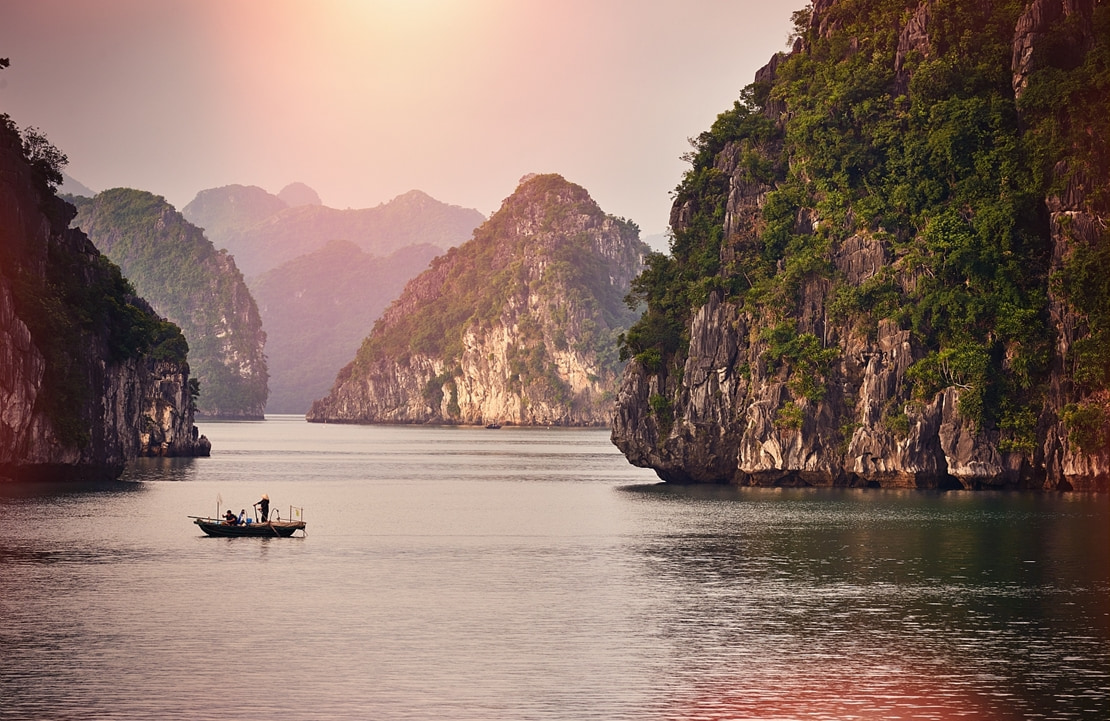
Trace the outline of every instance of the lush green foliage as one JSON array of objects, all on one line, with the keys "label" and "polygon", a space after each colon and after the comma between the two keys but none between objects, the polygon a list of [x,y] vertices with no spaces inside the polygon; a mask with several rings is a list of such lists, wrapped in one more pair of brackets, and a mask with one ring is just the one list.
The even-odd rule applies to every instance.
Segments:
[{"label": "lush green foliage", "polygon": [[674,422],[673,405],[669,398],[661,394],[652,394],[649,398],[649,406],[663,434],[668,434]]},{"label": "lush green foliage", "polygon": [[[1040,185],[1050,194],[1066,196],[1071,185],[1080,187],[1084,195],[1081,207],[1068,208],[1106,217],[1110,209],[1110,142],[1110,20],[1110,5],[1099,3],[1089,26],[1076,14],[1055,25],[1041,41],[1040,68],[1029,76],[1020,104],[1028,129],[1026,137]],[[1110,232],[1104,227],[1075,228],[1066,214],[1059,219],[1072,249],[1054,280],[1054,287],[1085,323],[1087,334],[1072,345],[1070,361],[1072,378],[1086,399],[1069,405],[1064,415],[1073,443],[1088,452],[1110,447],[1110,411],[1100,399],[1110,390]]]},{"label": "lush green foliage", "polygon": [[[52,227],[55,237],[47,247],[43,274],[37,262],[26,262],[13,247],[6,249],[1,269],[11,280],[15,303],[46,363],[39,401],[52,421],[60,440],[83,446],[89,442],[89,420],[80,416],[79,410],[88,407],[94,396],[92,369],[106,352],[109,360],[120,362],[145,356],[184,364],[189,349],[178,327],[159,318],[137,295],[118,267],[102,255],[86,255],[83,238],[65,228],[68,216]],[[65,159],[41,134],[24,132],[22,142],[23,161],[30,169],[42,204],[55,208],[48,216],[63,214],[64,204],[53,195],[53,185],[60,181],[60,168]],[[19,134],[8,116],[0,116],[0,141],[8,145]]]},{"label": "lush green foliage", "polygon": [[[721,256],[724,210],[729,190],[729,177],[716,163],[717,155],[731,142],[745,142],[740,161],[754,180],[768,181],[776,174],[776,166],[759,148],[777,137],[775,126],[761,111],[761,103],[766,100],[768,87],[754,85],[747,87],[731,109],[719,115],[710,130],[691,140],[692,151],[684,157],[692,164],[676,192],[676,202],[689,204],[690,215],[687,225],[674,230],[670,256],[653,252],[646,259],[644,272],[634,281],[627,302],[631,308],[647,307],[643,316],[622,338],[622,358],[634,357],[654,372],[660,370],[662,362],[684,348],[689,339],[685,337],[686,322],[691,311],[705,302],[714,290],[735,289],[739,280],[745,279],[744,269],[730,268],[722,274]],[[751,274],[766,275],[766,268],[751,268],[746,277],[750,284]]]},{"label": "lush green foliage", "polygon": [[773,423],[775,427],[781,430],[799,431],[803,425],[805,415],[803,409],[797,404],[792,402],[788,402],[776,411],[776,415]]},{"label": "lush green foliage", "polygon": [[[972,0],[938,0],[930,5],[929,53],[909,52],[900,74],[896,69],[897,38],[918,3],[907,0],[842,0],[828,9],[825,26],[835,28],[824,37],[808,27],[809,9],[794,16],[807,49],[782,60],[772,87],[750,85],[738,102],[692,143],[691,167],[676,191],[676,206],[684,208],[684,222],[674,233],[670,256],[650,257],[647,270],[635,283],[630,301],[647,306],[643,316],[625,335],[624,354],[637,357],[652,373],[681,364],[689,315],[716,291],[762,321],[770,359],[791,366],[797,396],[820,396],[820,365],[806,359],[826,350],[809,342],[798,356],[782,352],[783,321],[798,315],[799,289],[817,275],[832,281],[831,315],[869,333],[885,317],[911,330],[928,355],[911,374],[921,397],[953,384],[961,388],[961,410],[974,420],[1018,434],[1029,409],[1039,407],[1051,349],[1047,312],[1049,250],[1047,221],[1041,201],[1054,179],[1048,169],[1070,148],[1061,136],[1100,129],[1107,138],[1105,48],[1086,59],[1085,74],[1058,85],[1054,96],[1038,84],[1037,102],[1051,122],[1034,130],[1050,139],[1031,144],[1023,135],[1011,83],[1011,55],[1015,23],[1025,3],[1009,0],[986,4]],[[1077,304],[1083,293],[1102,309],[1088,308],[1093,332],[1075,351],[1092,379],[1105,378],[1110,348],[1109,270],[1105,245],[1074,256],[1066,281]],[[857,286],[835,271],[832,261],[841,243],[856,233],[878,238],[893,261],[891,267]],[[760,215],[730,239],[722,236],[729,183],[721,161],[735,157],[733,181],[765,188]],[[1075,128],[1059,119],[1096,93],[1102,93]],[[1105,177],[1105,144],[1088,137],[1085,146],[1100,145],[1094,177]],[[777,125],[768,118],[771,107],[789,111]],[[1106,7],[1097,13],[1104,40]]]},{"label": "lush green foliage", "polygon": [[823,347],[820,339],[810,333],[797,334],[796,323],[792,320],[787,320],[763,330],[762,337],[768,346],[764,356],[770,366],[784,365],[791,370],[787,385],[797,396],[806,398],[812,401],[820,401],[825,395],[824,377],[831,362],[839,356],[839,349],[834,347],[828,348]]},{"label": "lush green foliage", "polygon": [[[267,376],[259,342],[262,321],[240,273],[220,255],[199,230],[185,221],[162,197],[141,191],[121,188],[102,192],[94,199],[78,199],[76,224],[85,230],[103,252],[117,262],[139,291],[160,313],[179,324],[189,341],[192,371],[202,388],[197,407],[202,412],[218,412],[224,415],[248,415],[261,412],[267,397]],[[244,358],[251,360],[254,371],[245,375],[240,368]]]},{"label": "lush green foliage", "polygon": [[52,144],[41,130],[33,127],[26,127],[22,133],[24,153],[31,167],[41,179],[54,188],[63,183],[62,169],[68,164],[68,157]]}]

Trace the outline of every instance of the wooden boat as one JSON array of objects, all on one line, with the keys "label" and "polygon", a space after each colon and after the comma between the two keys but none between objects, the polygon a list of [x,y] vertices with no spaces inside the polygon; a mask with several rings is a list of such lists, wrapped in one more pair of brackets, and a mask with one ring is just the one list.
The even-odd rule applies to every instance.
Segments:
[{"label": "wooden boat", "polygon": [[206,535],[217,537],[291,537],[298,529],[304,534],[306,525],[305,521],[287,521],[273,520],[262,523],[255,523],[229,524],[219,518],[201,517],[190,516]]}]

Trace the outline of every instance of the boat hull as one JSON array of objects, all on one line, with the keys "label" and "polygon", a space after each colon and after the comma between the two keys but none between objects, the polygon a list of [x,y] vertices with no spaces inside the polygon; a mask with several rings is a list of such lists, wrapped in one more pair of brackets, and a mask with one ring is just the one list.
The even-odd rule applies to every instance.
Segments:
[{"label": "boat hull", "polygon": [[198,518],[194,521],[206,535],[217,537],[290,537],[298,530],[304,531],[306,525],[305,521],[276,521],[261,523],[230,525],[216,519],[208,519]]}]

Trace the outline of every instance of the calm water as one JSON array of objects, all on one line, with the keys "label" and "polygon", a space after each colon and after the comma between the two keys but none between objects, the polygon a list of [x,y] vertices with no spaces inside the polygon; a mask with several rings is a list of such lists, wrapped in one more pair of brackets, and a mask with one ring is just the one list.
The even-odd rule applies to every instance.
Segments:
[{"label": "calm water", "polygon": [[[0,490],[0,718],[113,719],[255,717],[293,719],[1104,719],[1110,717],[1110,509],[1107,497],[863,491],[769,491],[660,487],[651,473],[630,467],[599,431],[334,426],[279,417],[262,423],[204,423],[215,449],[212,458],[143,464],[129,471],[126,481],[83,493],[37,489]],[[186,516],[249,508],[264,492],[285,518],[290,505],[304,505],[308,536],[289,539],[213,539],[202,536]]]}]

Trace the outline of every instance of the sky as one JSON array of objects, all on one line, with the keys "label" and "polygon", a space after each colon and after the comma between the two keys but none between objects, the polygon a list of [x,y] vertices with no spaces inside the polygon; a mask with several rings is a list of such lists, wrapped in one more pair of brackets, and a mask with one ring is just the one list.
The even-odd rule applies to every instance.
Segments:
[{"label": "sky", "polygon": [[494,213],[528,173],[557,173],[587,189],[605,212],[636,221],[645,236],[665,232],[673,192],[688,165],[680,158],[690,148],[688,139],[709,128],[775,52],[786,50],[791,15],[805,0],[152,0],[0,0],[0,55],[12,62],[0,75],[0,108],[20,127],[36,126],[70,159],[65,172],[95,191],[124,186],[160,194],[180,210],[202,190],[232,184],[257,185],[275,194],[292,181],[307,183],[331,208],[370,208],[415,188],[443,202]]}]

